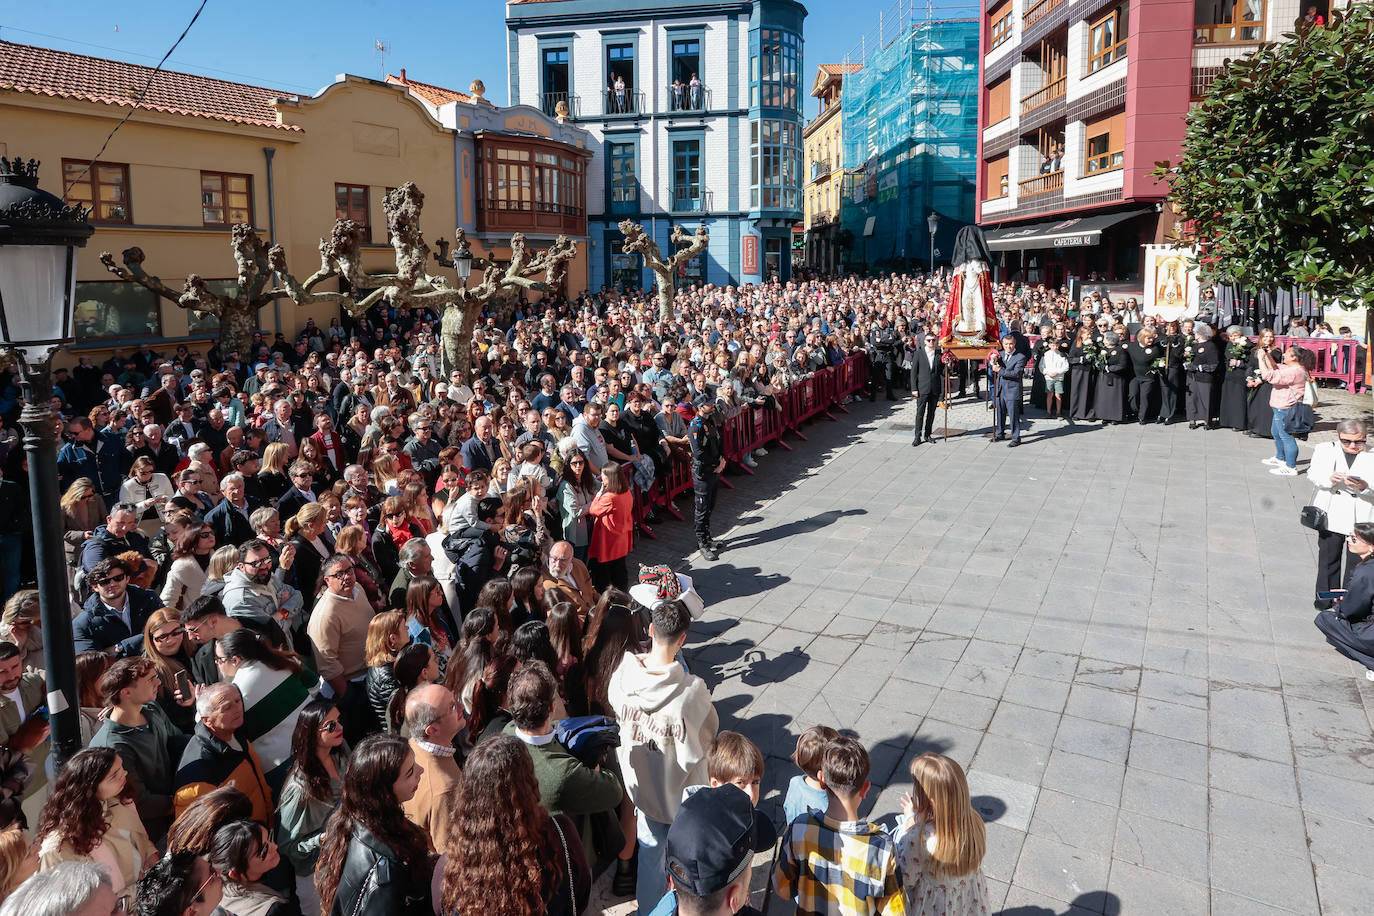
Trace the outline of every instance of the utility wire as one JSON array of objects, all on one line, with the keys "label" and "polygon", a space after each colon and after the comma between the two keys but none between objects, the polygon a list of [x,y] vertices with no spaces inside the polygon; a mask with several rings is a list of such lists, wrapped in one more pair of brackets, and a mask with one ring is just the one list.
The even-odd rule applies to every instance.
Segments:
[{"label": "utility wire", "polygon": [[208,0],[201,0],[200,5],[183,31],[150,73],[144,88],[134,100],[129,112],[117,123],[107,136],[100,149],[81,172],[66,185],[63,195],[64,199],[73,186],[84,178],[106,150],[109,143],[117,132],[131,117],[146,96],[154,79],[168,59],[184,39],[207,5]]}]

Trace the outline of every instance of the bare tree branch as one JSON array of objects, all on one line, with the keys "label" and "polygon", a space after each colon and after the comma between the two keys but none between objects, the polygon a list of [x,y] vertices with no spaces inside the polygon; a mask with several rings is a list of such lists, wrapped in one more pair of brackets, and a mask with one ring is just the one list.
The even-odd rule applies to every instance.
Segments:
[{"label": "bare tree branch", "polygon": [[674,246],[683,246],[674,251],[665,259],[658,244],[649,234],[645,233],[642,226],[627,219],[618,224],[623,237],[622,251],[643,255],[646,264],[657,277],[661,321],[671,321],[677,271],[682,264],[706,249],[709,243],[709,234],[704,225],[699,227],[694,234],[689,234],[680,226],[673,227],[669,242]]}]

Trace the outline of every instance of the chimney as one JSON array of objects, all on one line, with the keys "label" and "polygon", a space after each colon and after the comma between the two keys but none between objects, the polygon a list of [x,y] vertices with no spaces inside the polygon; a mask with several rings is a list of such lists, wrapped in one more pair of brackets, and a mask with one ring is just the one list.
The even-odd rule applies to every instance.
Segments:
[{"label": "chimney", "polygon": [[401,68],[400,77],[401,75],[401,82],[406,85],[408,82],[406,75],[406,68]]}]

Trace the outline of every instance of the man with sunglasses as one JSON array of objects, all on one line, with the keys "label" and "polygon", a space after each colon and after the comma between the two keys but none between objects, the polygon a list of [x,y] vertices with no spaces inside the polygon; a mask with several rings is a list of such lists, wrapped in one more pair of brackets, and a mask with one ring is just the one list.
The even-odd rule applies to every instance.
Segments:
[{"label": "man with sunglasses", "polygon": [[290,467],[289,472],[292,485],[277,502],[277,511],[283,522],[295,516],[302,507],[317,500],[317,496],[313,490],[314,470],[312,465],[305,461],[296,461]]},{"label": "man with sunglasses", "polygon": [[141,653],[143,646],[143,628],[152,613],[163,606],[157,593],[130,584],[130,570],[123,560],[113,557],[99,562],[90,571],[87,580],[94,592],[86,601],[81,612],[73,622],[76,652],[115,649],[118,655],[126,657]]}]

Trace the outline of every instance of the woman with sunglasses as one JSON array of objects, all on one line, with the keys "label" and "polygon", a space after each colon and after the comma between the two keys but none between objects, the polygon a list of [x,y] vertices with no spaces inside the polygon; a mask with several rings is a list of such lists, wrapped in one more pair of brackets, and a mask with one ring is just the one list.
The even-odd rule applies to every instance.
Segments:
[{"label": "woman with sunglasses", "polygon": [[572,448],[565,459],[561,478],[555,496],[559,510],[564,539],[572,544],[574,557],[583,563],[587,563],[590,540],[590,517],[588,510],[598,490],[597,480],[589,469],[588,461],[579,449]]},{"label": "woman with sunglasses", "polygon": [[160,596],[164,605],[179,611],[184,610],[194,598],[199,597],[206,583],[210,558],[217,546],[213,528],[202,522],[194,522],[184,528],[174,542],[172,561]]},{"label": "woman with sunglasses", "polygon": [[191,663],[191,650],[179,612],[174,609],[165,607],[153,612],[144,627],[143,657],[152,663],[157,672],[159,684],[157,703],[174,725],[181,731],[188,734],[193,731],[195,722],[194,695],[180,696],[176,682],[178,673],[185,672],[189,678]]},{"label": "woman with sunglasses", "polygon": [[217,910],[223,897],[223,883],[220,873],[202,856],[189,852],[177,852],[164,857],[155,862],[138,881],[131,909],[135,916],[209,916]]},{"label": "woman with sunglasses", "polygon": [[132,895],[134,882],[145,866],[157,858],[157,853],[133,804],[134,786],[130,783],[120,754],[110,747],[82,749],[66,762],[40,814],[34,840],[39,849],[40,869],[47,870],[64,861],[89,861],[103,866],[109,875],[117,899],[127,899]]},{"label": "woman with sunglasses", "polygon": [[301,910],[297,905],[262,882],[263,877],[280,863],[281,857],[268,828],[252,820],[240,820],[221,826],[215,835],[209,858],[210,863],[221,876],[223,883],[223,897],[220,904],[221,909],[230,916],[300,916]]},{"label": "woman with sunglasses", "polygon": [[345,748],[339,709],[331,699],[317,699],[308,702],[296,718],[292,736],[290,769],[280,795],[276,838],[281,852],[293,869],[297,894],[304,916],[318,916],[321,908],[313,879],[324,829],[338,804],[342,790],[342,777],[349,756]]},{"label": "woman with sunglasses", "polygon": [[1374,563],[1369,561],[1374,555],[1374,522],[1362,521],[1353,524],[1351,533],[1346,537],[1347,548],[1359,561],[1344,590],[1335,590],[1333,609],[1318,612],[1314,622],[1330,644],[1340,653],[1364,666],[1366,678],[1374,682]]},{"label": "woman with sunglasses", "polygon": [[1322,513],[1317,530],[1317,565],[1314,606],[1320,611],[1333,607],[1328,593],[1346,586],[1360,561],[1348,537],[1358,523],[1374,522],[1374,455],[1366,450],[1367,425],[1363,420],[1347,419],[1337,424],[1337,441],[1321,443],[1314,448],[1306,476],[1316,488],[1309,503]]},{"label": "woman with sunglasses", "polygon": [[335,916],[381,913],[397,916],[432,916],[431,893],[432,868],[426,835],[405,816],[402,805],[414,796],[423,771],[407,741],[399,736],[373,734],[361,741],[346,770],[340,805],[325,831],[315,877],[322,912]]}]

